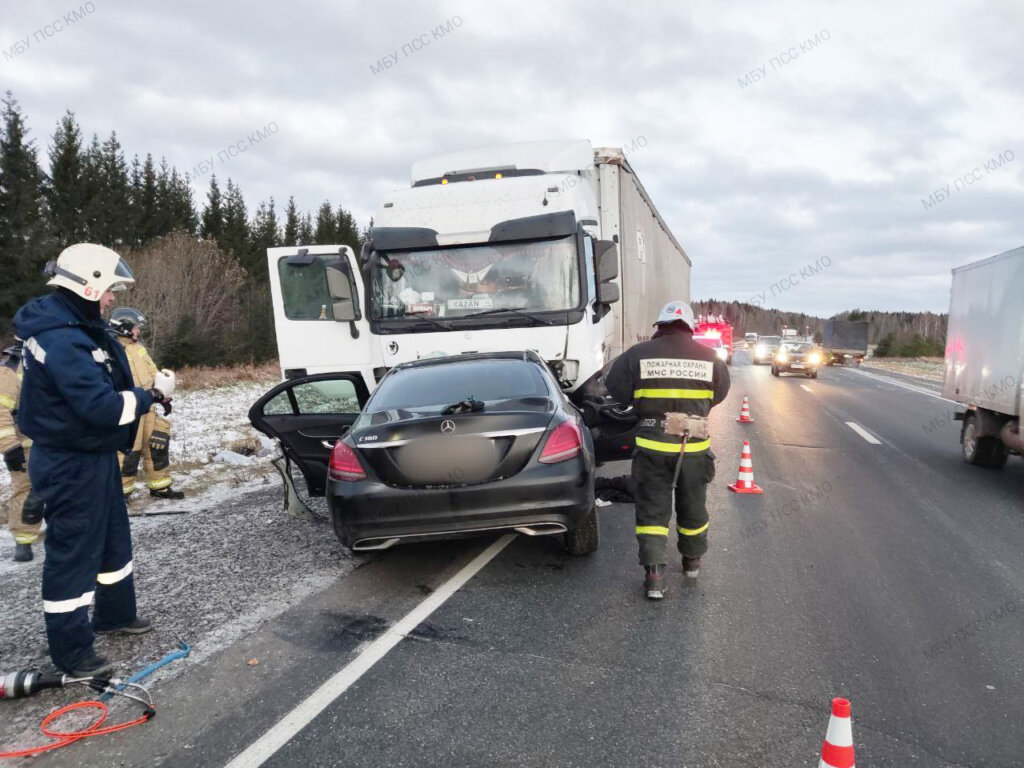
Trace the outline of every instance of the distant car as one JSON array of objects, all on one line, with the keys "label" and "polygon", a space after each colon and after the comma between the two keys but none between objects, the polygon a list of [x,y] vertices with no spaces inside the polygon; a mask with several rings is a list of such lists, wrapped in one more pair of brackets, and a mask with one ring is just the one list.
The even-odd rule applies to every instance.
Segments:
[{"label": "distant car", "polygon": [[777,350],[773,358],[771,373],[775,376],[779,376],[783,373],[799,373],[810,378],[817,378],[818,368],[822,361],[821,353],[809,342],[787,342],[782,343]]},{"label": "distant car", "polygon": [[760,336],[757,341],[754,348],[753,361],[756,364],[761,364],[770,363],[773,358],[776,351],[782,340],[780,336]]},{"label": "distant car", "polygon": [[367,399],[359,375],[338,373],[322,374],[286,381],[259,399],[249,413],[255,427],[281,441],[284,452],[303,471],[311,495],[325,494],[335,532],[343,544],[356,551],[385,549],[399,543],[512,530],[529,535],[563,534],[566,549],[576,555],[594,551],[599,544],[594,491],[594,444],[578,410],[568,401],[544,360],[532,352],[506,352],[426,359],[393,367]]},{"label": "distant car", "polygon": [[693,339],[701,344],[714,350],[719,359],[728,362],[730,357],[728,348],[724,344],[720,336],[693,335]]},{"label": "distant car", "polygon": [[744,337],[744,348],[750,349],[755,346],[758,340],[758,334],[753,332],[749,333],[746,333]]}]

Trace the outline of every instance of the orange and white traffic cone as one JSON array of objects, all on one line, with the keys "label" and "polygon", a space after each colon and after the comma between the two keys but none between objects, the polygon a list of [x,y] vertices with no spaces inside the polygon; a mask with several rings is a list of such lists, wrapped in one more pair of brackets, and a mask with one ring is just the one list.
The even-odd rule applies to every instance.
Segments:
[{"label": "orange and white traffic cone", "polygon": [[851,705],[847,699],[839,698],[834,698],[832,702],[832,712],[823,744],[819,768],[854,768],[855,764],[851,720]]},{"label": "orange and white traffic cone", "polygon": [[737,422],[744,423],[752,423],[753,421],[750,413],[748,397],[744,395],[740,416],[736,420]]},{"label": "orange and white traffic cone", "polygon": [[760,494],[764,492],[762,488],[758,487],[754,482],[751,453],[750,445],[749,441],[744,441],[739,468],[737,480],[735,484],[728,486],[730,490],[738,493],[749,494]]}]

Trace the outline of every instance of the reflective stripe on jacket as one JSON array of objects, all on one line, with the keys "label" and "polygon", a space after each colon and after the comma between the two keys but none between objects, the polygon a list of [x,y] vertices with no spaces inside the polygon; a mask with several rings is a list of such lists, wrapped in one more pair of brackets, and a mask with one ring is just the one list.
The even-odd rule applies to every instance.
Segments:
[{"label": "reflective stripe on jacket", "polygon": [[[617,358],[610,369],[605,382],[608,391],[617,402],[632,405],[640,423],[636,444],[638,448],[657,453],[679,454],[682,437],[664,433],[665,413],[680,412],[707,417],[713,406],[724,400],[729,390],[730,380],[727,366],[711,349],[693,340],[691,332],[670,331],[632,347]],[[710,448],[710,439],[687,443],[685,453],[696,453]]]}]

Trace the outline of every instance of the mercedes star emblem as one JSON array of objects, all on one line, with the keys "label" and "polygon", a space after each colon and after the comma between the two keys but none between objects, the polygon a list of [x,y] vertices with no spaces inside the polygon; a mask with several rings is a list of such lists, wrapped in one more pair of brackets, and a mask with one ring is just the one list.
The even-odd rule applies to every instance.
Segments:
[{"label": "mercedes star emblem", "polygon": [[442,422],[441,427],[442,433],[447,434],[453,434],[456,430],[456,426],[454,422],[450,419]]}]

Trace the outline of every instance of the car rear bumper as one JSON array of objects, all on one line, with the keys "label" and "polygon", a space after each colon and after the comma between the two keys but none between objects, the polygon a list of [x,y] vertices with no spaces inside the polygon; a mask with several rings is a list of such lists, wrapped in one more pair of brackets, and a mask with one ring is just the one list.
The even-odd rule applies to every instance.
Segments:
[{"label": "car rear bumper", "polygon": [[522,529],[535,535],[555,533],[574,528],[578,521],[592,509],[594,502],[594,472],[582,456],[568,461],[549,465],[534,463],[513,477],[498,481],[469,486],[448,488],[399,488],[388,486],[371,477],[359,482],[329,481],[327,491],[328,504],[336,532],[346,544],[357,550],[383,549],[398,543],[436,538],[449,538],[492,531]]},{"label": "car rear bumper", "polygon": [[779,373],[793,373],[808,374],[813,373],[817,370],[818,365],[805,364],[800,367],[797,367],[790,363],[784,364],[776,363],[775,366]]}]

